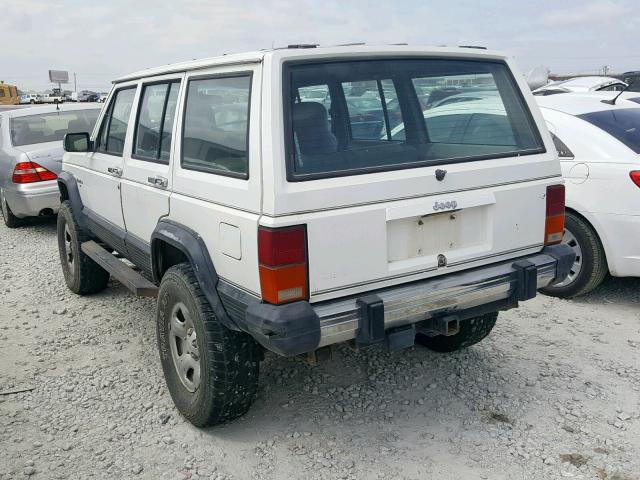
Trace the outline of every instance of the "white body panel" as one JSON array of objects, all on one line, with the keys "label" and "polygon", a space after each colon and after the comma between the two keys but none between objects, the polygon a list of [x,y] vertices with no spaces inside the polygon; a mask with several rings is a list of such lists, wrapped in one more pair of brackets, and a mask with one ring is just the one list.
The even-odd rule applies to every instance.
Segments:
[{"label": "white body panel", "polygon": [[[260,295],[257,249],[257,231],[261,208],[261,166],[260,162],[261,94],[261,69],[258,63],[238,66],[223,66],[199,70],[187,74],[183,83],[183,90],[177,111],[184,112],[184,91],[190,78],[223,76],[232,73],[251,73],[252,82],[251,87],[249,126],[249,179],[237,178],[185,169],[181,167],[182,148],[180,141],[174,152],[171,204],[169,218],[190,228],[202,236],[219,277],[255,295]],[[180,114],[176,123],[176,132],[182,132],[184,117]]]},{"label": "white body panel", "polygon": [[[264,196],[262,224],[273,227],[306,223],[308,233],[310,300],[314,302],[448,273],[540,250],[543,246],[546,185],[561,183],[559,166],[553,145],[544,128],[540,130],[547,152],[534,155],[477,161],[296,182],[289,182],[286,177],[282,103],[282,65],[285,60],[310,58],[322,60],[323,56],[312,50],[301,50],[297,52],[278,51],[265,54],[265,87],[264,124],[270,126],[263,134],[263,156]],[[432,234],[442,225],[425,225],[418,231],[399,233],[391,222],[403,221],[416,226],[421,216],[434,213],[434,202],[454,201],[463,206],[462,215],[469,215],[474,209],[480,231],[468,225],[447,238],[451,245],[416,244],[413,252],[404,251],[396,236],[407,238]],[[403,56],[487,58],[487,54],[454,49],[443,49],[425,54],[424,50],[407,48]],[[543,120],[523,78],[516,70],[514,76],[537,125],[543,125]],[[437,254],[446,254],[449,267],[437,268]],[[446,178],[440,182],[434,177],[437,168],[447,169]],[[374,54],[383,58],[394,50],[382,48]],[[507,60],[496,54],[488,58]],[[351,52],[349,57],[357,58],[358,52]]]},{"label": "white body panel", "polygon": [[[63,169],[72,173],[77,180],[83,206],[87,209],[121,230],[125,231],[125,223],[122,211],[121,194],[121,174],[124,168],[124,157],[96,151],[84,153],[65,153]],[[94,128],[92,139],[95,140],[102,124],[107,109],[103,108]],[[131,136],[127,134],[124,146],[124,153],[131,150]],[[129,120],[129,128],[136,111],[132,108]],[[131,86],[135,83],[121,85],[120,87]]]},{"label": "white body panel", "polygon": [[603,130],[575,116],[590,111],[618,108],[640,108],[640,105],[620,99],[615,107],[601,103],[600,99],[610,99],[616,92],[607,92],[607,94],[576,95],[572,98],[539,97],[539,102],[550,130],[571,150],[575,157],[571,159],[561,158],[562,171],[566,179],[566,207],[579,213],[592,225],[604,246],[610,273],[615,276],[640,276],[640,189],[630,180],[629,171],[640,170],[640,156]]},{"label": "white body panel", "polygon": [[[121,186],[122,208],[125,223],[127,227],[127,233],[134,236],[143,242],[149,245],[151,236],[159,220],[168,215],[170,207],[169,199],[172,186],[172,167],[171,160],[166,164],[139,159],[132,157],[132,144],[124,152],[124,168]],[[128,138],[133,139],[137,117],[138,105],[141,100],[142,88],[145,84],[166,81],[180,81],[184,76],[174,74],[147,78],[140,81],[127,134]],[[176,145],[176,123],[174,116],[172,135],[171,151]],[[150,179],[157,180],[166,180],[166,185],[153,184]]]},{"label": "white body panel", "polygon": [[[543,140],[542,153],[296,182],[287,181],[285,162],[282,67],[286,60],[379,58],[433,57],[505,61],[513,72],[513,65],[500,54],[456,48],[385,47],[339,47],[316,49],[287,49],[225,57],[153,69],[123,77],[115,88],[167,77],[184,75],[179,98],[170,166],[150,165],[130,157],[137,104],[132,109],[123,159],[103,154],[66,154],[66,168],[85,184],[81,189],[84,205],[147,243],[158,219],[164,216],[194,230],[202,237],[219,277],[258,297],[260,293],[257,242],[258,225],[275,227],[305,224],[307,229],[310,301],[316,302],[489,264],[540,251],[543,247],[546,186],[562,182],[553,144],[523,77],[516,71],[512,74]],[[248,72],[252,75],[249,124],[249,175],[246,179],[182,169],[181,137],[187,84],[190,78]],[[162,190],[145,184],[151,173],[167,177],[169,186]],[[125,169],[122,180],[105,173],[110,165]],[[434,175],[437,168],[447,169],[446,179],[438,181]],[[456,206],[435,212],[434,202]],[[447,256],[447,266],[439,266],[438,255]]]}]

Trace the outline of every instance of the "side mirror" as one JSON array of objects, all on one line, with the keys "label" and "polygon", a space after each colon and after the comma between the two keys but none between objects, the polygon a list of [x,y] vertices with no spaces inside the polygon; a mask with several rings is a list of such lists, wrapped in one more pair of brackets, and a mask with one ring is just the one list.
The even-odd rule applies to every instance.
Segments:
[{"label": "side mirror", "polygon": [[93,149],[93,142],[91,142],[89,133],[85,132],[79,133],[67,133],[64,137],[63,144],[65,152],[87,152]]}]

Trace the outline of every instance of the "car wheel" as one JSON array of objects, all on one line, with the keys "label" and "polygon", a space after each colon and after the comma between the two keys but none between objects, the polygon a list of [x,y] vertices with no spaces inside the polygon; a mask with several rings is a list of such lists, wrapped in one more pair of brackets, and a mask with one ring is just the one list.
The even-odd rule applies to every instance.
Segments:
[{"label": "car wheel", "polygon": [[601,283],[608,272],[608,268],[604,249],[596,233],[590,225],[580,217],[570,212],[566,212],[565,229],[562,243],[569,245],[577,255],[566,279],[556,284],[540,289],[545,294],[562,298],[569,298],[585,294],[591,291]]},{"label": "car wheel", "polygon": [[479,342],[489,335],[495,325],[498,316],[498,312],[492,312],[487,314],[465,320],[460,322],[460,328],[457,334],[449,336],[437,335],[439,336],[431,336],[421,333],[416,334],[416,343],[437,352],[446,353],[455,351],[469,347]]},{"label": "car wheel", "polygon": [[190,264],[180,264],[169,268],[162,279],[158,296],[157,315],[157,341],[165,378],[171,396],[180,413],[195,426],[204,427],[219,424],[241,416],[248,411],[257,393],[259,369],[260,348],[251,336],[243,332],[231,331],[219,322],[201,289]]},{"label": "car wheel", "polygon": [[24,225],[24,219],[19,218],[14,215],[7,203],[3,193],[0,191],[0,210],[2,214],[5,225],[9,228],[16,228]]},{"label": "car wheel", "polygon": [[106,288],[110,275],[81,250],[81,244],[90,238],[81,231],[74,218],[70,202],[67,200],[62,203],[58,213],[57,226],[57,233],[59,252],[63,274],[68,288],[75,293],[81,295],[96,293]]},{"label": "car wheel", "polygon": [[30,102],[32,105],[36,103],[35,102],[32,98],[30,101]]}]

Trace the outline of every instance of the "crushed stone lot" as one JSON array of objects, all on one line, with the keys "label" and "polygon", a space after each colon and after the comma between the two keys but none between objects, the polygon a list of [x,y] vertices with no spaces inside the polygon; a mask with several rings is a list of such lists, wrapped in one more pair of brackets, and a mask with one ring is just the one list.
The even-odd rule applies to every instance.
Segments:
[{"label": "crushed stone lot", "polygon": [[13,231],[0,225],[0,480],[86,478],[211,479],[544,479],[567,478],[609,480],[640,479],[640,279],[609,279],[592,294],[570,301],[541,296],[501,315],[492,334],[480,344],[455,354],[437,354],[417,346],[394,356],[377,347],[359,351],[340,346],[333,359],[313,368],[298,359],[284,359],[268,353],[262,365],[259,395],[248,415],[230,424],[202,431],[180,418],[166,390],[156,349],[154,300],[135,298],[116,282],[100,294],[81,298],[66,290],[59,264],[54,221],[40,221]]}]

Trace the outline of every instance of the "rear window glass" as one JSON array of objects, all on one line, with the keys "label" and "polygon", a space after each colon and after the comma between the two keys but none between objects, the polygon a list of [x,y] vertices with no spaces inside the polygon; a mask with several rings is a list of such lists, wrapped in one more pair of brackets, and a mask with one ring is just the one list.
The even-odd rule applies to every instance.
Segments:
[{"label": "rear window glass", "polygon": [[65,111],[53,112],[51,113],[11,118],[11,135],[12,145],[17,146],[36,144],[57,141],[61,141],[66,133],[91,132],[97,119],[100,109],[87,109],[89,110]]},{"label": "rear window glass", "polygon": [[603,130],[630,148],[636,153],[640,153],[640,109],[618,109],[601,111],[578,115],[578,117],[590,123]]},{"label": "rear window glass", "polygon": [[290,65],[285,74],[285,99],[290,171],[294,179],[313,178],[504,156],[513,156],[544,151],[542,141],[519,92],[505,64],[498,62],[420,59],[416,60],[374,60]]}]

